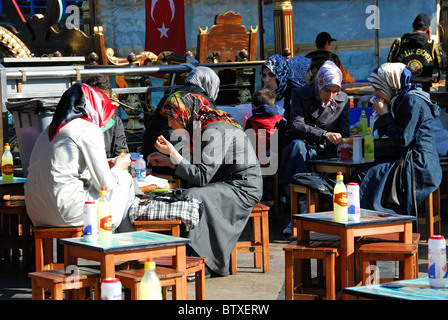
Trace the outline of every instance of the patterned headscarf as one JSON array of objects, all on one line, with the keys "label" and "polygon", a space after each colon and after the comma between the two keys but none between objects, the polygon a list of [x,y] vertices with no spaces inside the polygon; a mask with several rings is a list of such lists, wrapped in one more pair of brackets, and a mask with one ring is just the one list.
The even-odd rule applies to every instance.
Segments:
[{"label": "patterned headscarf", "polygon": [[209,98],[216,100],[219,92],[220,80],[216,73],[211,69],[207,67],[199,66],[192,70],[187,77],[186,82],[193,84],[199,87],[205,91]]},{"label": "patterned headscarf", "polygon": [[116,112],[116,107],[112,105],[110,100],[107,95],[100,90],[78,82],[65,91],[59,102],[54,114],[52,121],[49,126],[49,137],[51,142],[56,135],[57,135],[60,129],[74,119],[81,118],[86,120],[102,128],[104,127]]},{"label": "patterned headscarf", "polygon": [[261,68],[261,73],[264,68],[268,68],[274,75],[277,81],[278,86],[275,92],[277,100],[281,100],[284,96],[283,95],[285,91],[287,86],[287,82],[293,75],[293,74],[286,58],[278,54],[274,54],[265,61]]},{"label": "patterned headscarf", "polygon": [[320,68],[316,74],[315,83],[319,91],[320,92],[325,86],[334,84],[341,88],[342,82],[342,73],[340,69],[336,65],[334,62],[327,60]]},{"label": "patterned headscarf", "polygon": [[289,64],[293,74],[292,79],[297,82],[304,87],[307,83],[306,82],[306,75],[309,68],[312,60],[308,58],[301,56],[294,56],[288,60],[288,64]]},{"label": "patterned headscarf", "polygon": [[201,131],[209,124],[215,122],[227,122],[240,129],[242,129],[241,125],[229,114],[221,110],[214,109],[210,104],[210,102],[203,96],[199,94],[183,92],[184,91],[179,91],[170,95],[165,102],[165,103],[160,112],[163,116],[169,116],[173,118],[186,130],[191,134],[193,131],[193,126],[192,121],[196,120],[200,122],[200,127]]},{"label": "patterned headscarf", "polygon": [[368,81],[372,84],[372,86],[378,89],[391,100],[389,105],[393,105],[396,98],[400,95],[405,95],[413,86],[409,85],[412,78],[412,74],[405,64],[401,63],[384,63],[379,67],[368,77]]}]

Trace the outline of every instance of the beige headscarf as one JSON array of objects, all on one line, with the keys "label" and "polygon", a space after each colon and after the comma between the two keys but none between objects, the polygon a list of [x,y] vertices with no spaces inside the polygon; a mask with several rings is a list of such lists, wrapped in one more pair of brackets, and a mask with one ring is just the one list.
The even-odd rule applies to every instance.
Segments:
[{"label": "beige headscarf", "polygon": [[393,105],[394,97],[397,95],[398,91],[402,89],[401,77],[406,65],[402,63],[384,63],[374,72],[368,77],[368,81],[372,84],[372,86],[378,89],[390,99],[390,105]]}]

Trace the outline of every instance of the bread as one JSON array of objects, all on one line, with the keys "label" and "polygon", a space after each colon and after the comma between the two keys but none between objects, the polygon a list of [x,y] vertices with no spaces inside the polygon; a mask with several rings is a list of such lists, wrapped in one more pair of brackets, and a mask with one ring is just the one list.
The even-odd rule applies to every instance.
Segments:
[{"label": "bread", "polygon": [[140,188],[140,189],[143,193],[147,193],[152,191],[158,188],[156,184],[151,184],[149,185],[144,186],[138,188]]}]

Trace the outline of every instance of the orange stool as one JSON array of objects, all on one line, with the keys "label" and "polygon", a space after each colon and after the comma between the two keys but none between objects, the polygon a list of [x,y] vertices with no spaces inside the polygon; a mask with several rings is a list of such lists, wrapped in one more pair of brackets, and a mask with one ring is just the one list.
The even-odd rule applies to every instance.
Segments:
[{"label": "orange stool", "polygon": [[30,265],[31,247],[31,222],[27,214],[25,202],[24,200],[13,200],[0,203],[0,238],[3,238],[0,242],[0,248],[7,249],[5,258],[12,257],[12,261],[18,263],[20,255],[18,250],[22,250],[23,262],[23,266],[26,267]]},{"label": "orange stool", "polygon": [[134,220],[134,224],[137,231],[150,231],[154,232],[161,231],[170,231],[172,235],[176,237],[180,237],[180,226],[182,222],[181,220]]},{"label": "orange stool", "polygon": [[426,239],[429,239],[431,235],[437,234],[441,234],[441,218],[440,195],[440,186],[425,199],[425,218],[419,217],[418,222],[420,224],[426,224]]},{"label": "orange stool", "polygon": [[291,237],[297,237],[297,229],[294,222],[295,220],[291,218],[295,214],[300,214],[298,203],[298,194],[305,194],[306,198],[307,208],[307,213],[315,213],[318,201],[318,194],[312,191],[305,186],[294,184],[290,184],[290,201],[291,223]]},{"label": "orange stool", "polygon": [[254,268],[261,268],[265,273],[270,271],[269,250],[269,230],[268,213],[270,209],[267,205],[259,204],[255,205],[250,215],[253,222],[253,241],[238,241],[232,251],[230,259],[230,274],[237,274],[237,253],[254,253]]},{"label": "orange stool", "polygon": [[[324,260],[325,262],[326,293],[325,295],[327,300],[336,300],[336,259],[339,254],[338,249],[333,242],[329,243],[319,241],[305,244],[302,243],[286,245],[283,249],[285,253],[285,300],[302,299],[315,299],[316,295],[295,294],[296,288],[301,286],[303,290],[304,288],[303,284],[311,285],[311,274],[305,275],[295,273],[295,260],[311,259]],[[309,277],[306,279],[302,277]]]},{"label": "orange stool", "polygon": [[[142,269],[130,269],[116,272],[116,277],[119,278],[124,288],[130,289],[130,296],[131,300],[139,300],[140,283],[146,270]],[[175,269],[162,267],[157,267],[155,271],[160,281],[162,287],[163,299],[166,299],[167,293],[167,287],[171,285],[174,292],[182,280],[183,272],[179,272]],[[173,298],[176,296],[173,294]]]},{"label": "orange stool", "polygon": [[[67,274],[62,270],[55,270],[29,273],[29,277],[31,278],[32,286],[32,300],[45,300],[44,289],[50,290],[51,300],[63,300],[63,290],[75,290],[73,297],[76,300],[86,300],[85,290],[76,290],[77,289],[90,288],[90,296],[93,297],[93,288],[99,285],[100,272],[98,271],[86,268],[78,268],[78,274]],[[97,301],[101,299],[96,296]]]},{"label": "orange stool", "polygon": [[40,227],[35,227],[33,230],[35,241],[35,253],[36,271],[53,270],[64,269],[64,263],[54,263],[53,250],[53,239],[64,238],[77,237],[81,237],[83,234],[83,227],[52,227],[48,228]]},{"label": "orange stool", "polygon": [[[376,265],[376,261],[399,261],[404,264],[400,267],[400,275],[399,279],[412,279],[418,277],[418,245],[414,244],[410,244],[389,242],[375,242],[361,245],[358,249],[358,252],[360,260],[360,268],[359,272],[362,276],[363,285],[373,284],[369,279],[371,276],[371,265]],[[375,277],[371,280],[377,281],[377,277]],[[386,279],[385,281],[390,281],[390,279]]]},{"label": "orange stool", "polygon": [[[192,257],[186,256],[186,274],[188,275],[194,273],[195,275],[195,296],[196,300],[205,300],[205,262],[207,262],[208,258],[198,257]],[[163,257],[161,258],[155,258],[156,265],[166,267],[172,267],[172,258],[168,257]]]}]

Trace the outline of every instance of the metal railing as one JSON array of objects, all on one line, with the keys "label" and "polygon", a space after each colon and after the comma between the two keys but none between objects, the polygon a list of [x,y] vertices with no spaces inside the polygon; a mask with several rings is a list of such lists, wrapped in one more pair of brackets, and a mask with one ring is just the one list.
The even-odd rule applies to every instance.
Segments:
[{"label": "metal railing", "polygon": [[[81,65],[55,66],[17,67],[5,67],[0,64],[0,99],[2,106],[2,120],[0,123],[0,132],[3,132],[0,143],[1,148],[8,139],[9,134],[8,129],[8,113],[6,107],[6,102],[27,99],[52,98],[58,98],[73,84],[88,75],[100,73],[105,76],[120,76],[147,75],[187,73],[194,69],[198,64],[195,59],[189,58],[187,63],[175,65],[135,66],[118,67],[114,66],[87,66]],[[118,88],[113,88],[113,93],[122,94],[131,94],[169,91],[177,86],[173,83],[168,86],[142,87]],[[233,62],[213,64],[205,64],[201,65],[216,69],[226,69],[255,68],[261,65],[265,61],[252,61],[250,62]],[[58,58],[52,58],[55,62]],[[18,62],[17,58],[14,60]]]}]

